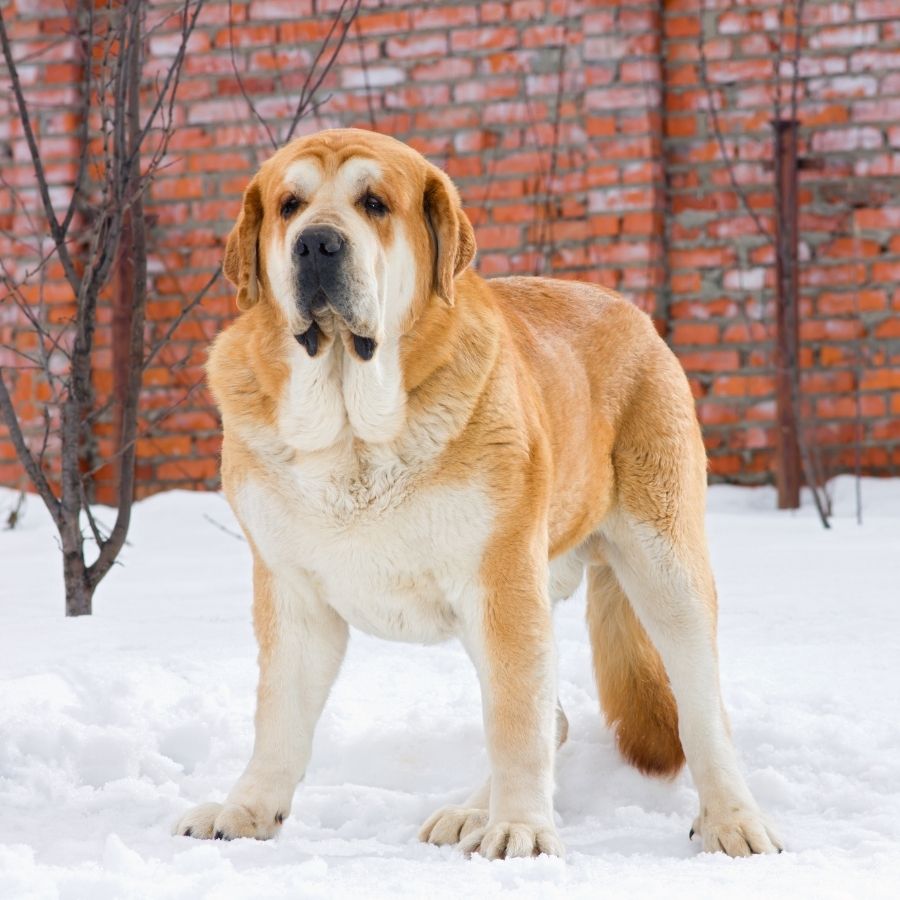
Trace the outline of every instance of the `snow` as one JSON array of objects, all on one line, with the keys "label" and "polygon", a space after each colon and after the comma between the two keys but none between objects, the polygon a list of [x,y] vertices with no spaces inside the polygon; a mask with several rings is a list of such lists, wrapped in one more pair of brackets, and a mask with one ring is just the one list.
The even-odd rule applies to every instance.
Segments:
[{"label": "snow", "polygon": [[[797,513],[775,512],[773,490],[714,487],[710,494],[709,532],[719,587],[721,664],[725,697],[749,784],[789,847],[782,856],[736,860],[701,853],[687,838],[697,799],[686,773],[669,783],[646,779],[622,763],[598,712],[580,595],[556,609],[562,700],[570,721],[569,741],[559,753],[556,807],[568,860],[542,858],[491,863],[416,842],[417,828],[437,806],[458,801],[486,775],[477,681],[462,650],[452,643],[429,648],[392,644],[354,633],[346,662],[318,727],[312,761],[280,838],[274,841],[199,842],[170,836],[171,823],[191,804],[222,798],[250,756],[256,666],[249,612],[249,561],[247,545],[225,531],[236,527],[221,495],[172,492],[139,503],[122,564],[101,584],[92,618],[64,620],[60,566],[52,526],[38,499],[30,497],[18,528],[0,534],[0,898],[289,897],[620,897],[897,896],[900,885],[900,641],[900,480],[863,482],[864,524],[855,523],[852,479],[833,482],[837,512],[832,530],[824,532],[809,507]],[[12,505],[16,494],[0,488],[0,515]]]}]

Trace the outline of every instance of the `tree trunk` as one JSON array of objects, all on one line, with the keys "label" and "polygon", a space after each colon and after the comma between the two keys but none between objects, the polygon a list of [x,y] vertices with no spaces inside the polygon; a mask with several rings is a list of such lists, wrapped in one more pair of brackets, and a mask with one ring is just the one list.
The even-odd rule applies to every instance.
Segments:
[{"label": "tree trunk", "polygon": [[73,616],[90,615],[92,611],[92,604],[93,590],[90,586],[87,579],[82,550],[76,549],[68,549],[63,552],[63,568],[65,593],[66,617]]},{"label": "tree trunk", "polygon": [[79,388],[89,376],[89,356],[81,351],[77,340],[72,356],[72,374],[69,398],[65,400],[62,411],[61,435],[62,439],[59,522],[58,527],[62,548],[66,611],[67,616],[85,615],[91,613],[91,598],[84,557],[84,539],[81,529],[82,493],[80,477],[81,423],[83,405],[78,396]]}]

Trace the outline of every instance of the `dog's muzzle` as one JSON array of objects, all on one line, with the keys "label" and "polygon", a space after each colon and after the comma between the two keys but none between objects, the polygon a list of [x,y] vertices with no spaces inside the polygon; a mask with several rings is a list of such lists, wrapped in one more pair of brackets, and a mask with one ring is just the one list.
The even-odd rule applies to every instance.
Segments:
[{"label": "dog's muzzle", "polygon": [[298,305],[303,318],[311,323],[307,331],[294,336],[313,358],[318,352],[321,331],[315,316],[329,309],[339,316],[351,327],[354,351],[359,358],[366,361],[374,355],[376,344],[374,339],[352,332],[353,312],[349,302],[350,287],[347,272],[348,245],[346,239],[337,228],[329,225],[316,225],[305,228],[298,236],[293,250],[298,282]]}]

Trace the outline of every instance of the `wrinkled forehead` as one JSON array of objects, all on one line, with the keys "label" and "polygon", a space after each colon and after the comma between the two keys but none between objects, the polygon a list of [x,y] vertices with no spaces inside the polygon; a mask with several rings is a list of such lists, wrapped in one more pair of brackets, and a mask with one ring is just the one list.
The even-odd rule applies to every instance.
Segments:
[{"label": "wrinkled forehead", "polygon": [[343,159],[337,159],[308,154],[287,164],[281,174],[281,188],[295,192],[304,198],[310,198],[325,185],[337,195],[354,195],[382,183],[385,175],[384,166],[374,159],[358,155]]}]

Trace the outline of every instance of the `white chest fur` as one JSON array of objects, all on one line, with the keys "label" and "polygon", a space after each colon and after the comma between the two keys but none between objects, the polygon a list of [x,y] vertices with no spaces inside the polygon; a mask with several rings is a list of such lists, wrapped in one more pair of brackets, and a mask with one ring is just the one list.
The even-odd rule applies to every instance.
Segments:
[{"label": "white chest fur", "polygon": [[383,447],[368,448],[362,453],[348,441],[298,463],[275,465],[266,484],[249,478],[235,496],[237,511],[265,562],[280,580],[315,584],[323,599],[354,627],[385,638],[425,642],[437,641],[458,633],[459,617],[471,610],[471,599],[492,519],[484,492],[471,485],[421,486],[419,474]]}]

